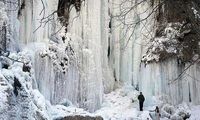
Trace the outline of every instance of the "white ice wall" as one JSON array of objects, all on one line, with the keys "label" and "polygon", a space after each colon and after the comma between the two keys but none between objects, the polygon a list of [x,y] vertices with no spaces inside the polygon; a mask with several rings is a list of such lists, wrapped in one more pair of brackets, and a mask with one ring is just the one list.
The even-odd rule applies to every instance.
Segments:
[{"label": "white ice wall", "polygon": [[[56,28],[55,24],[58,23],[55,21],[56,17],[55,15],[51,15],[53,12],[57,10],[57,4],[58,4],[56,0],[41,0],[43,1],[37,0],[25,0],[25,8],[21,10],[21,15],[19,15],[20,26],[19,33],[20,31],[20,36],[19,36],[21,45],[22,44],[27,44],[33,42],[43,42],[47,43],[52,34],[56,32]],[[49,19],[49,20],[47,19],[48,17]],[[42,20],[44,21],[41,21]]]},{"label": "white ice wall", "polygon": [[[143,54],[145,51],[146,44],[153,34],[154,31],[152,30],[153,22],[152,17],[149,17],[150,21],[146,20],[141,23],[137,24],[136,27],[134,26],[127,28],[127,26],[124,27],[123,25],[119,26],[120,22],[120,21],[114,19],[113,21],[112,34],[112,46],[113,44],[112,51],[112,56],[110,60],[110,64],[112,64],[114,71],[115,71],[117,80],[122,82],[125,84],[130,84],[136,86],[136,84],[138,84],[139,79],[138,77],[141,63],[141,59]],[[148,3],[142,3],[136,10],[132,11],[132,13],[128,15],[129,19],[136,22],[144,18],[151,12],[151,8]],[[114,16],[118,15],[120,10],[119,6],[122,1],[118,0],[114,0],[113,3],[113,16]],[[127,7],[134,6],[134,1],[132,4],[128,4]],[[129,36],[132,36],[129,41]],[[143,14],[139,14],[143,12],[142,11],[144,12]],[[148,10],[145,12],[144,11]]]},{"label": "white ice wall", "polygon": [[[125,37],[124,36],[126,31],[120,28],[113,28],[112,35],[112,39],[113,45],[111,62],[114,61],[112,64],[113,66],[113,71],[115,71],[117,76],[117,80],[122,82],[124,85],[129,84],[134,85],[135,88],[138,83],[139,87],[139,90],[143,92],[146,98],[147,98],[145,104],[147,105],[154,104],[151,96],[156,96],[161,98],[161,99],[165,98],[164,102],[166,101],[172,104],[178,104],[184,102],[191,102],[195,104],[199,104],[199,97],[198,93],[200,92],[198,87],[200,83],[198,79],[200,73],[199,68],[199,64],[196,64],[189,69],[186,74],[175,82],[170,82],[176,79],[187,66],[188,65],[182,66],[179,65],[176,58],[169,59],[165,61],[156,62],[154,63],[150,63],[146,65],[140,61],[142,57],[145,54],[147,46],[146,45],[149,41],[154,35],[155,28],[154,30],[153,28],[155,20],[152,15],[146,20],[137,25],[137,26],[134,30],[133,36],[128,43],[124,51],[124,47],[127,42],[127,37],[132,33],[133,29],[129,29]],[[144,3],[139,6],[131,15],[134,16],[133,19],[139,19],[140,20],[144,18],[152,11],[150,4]],[[114,15],[118,13],[120,9],[113,8]],[[112,6],[117,6],[116,4],[122,2],[119,0],[114,0],[115,4]],[[139,14],[143,11],[149,9],[145,14]],[[114,21],[113,26],[117,25],[120,22]]]},{"label": "white ice wall", "polygon": [[[101,14],[102,10],[101,1],[86,0],[88,1],[83,2],[81,12],[77,14],[74,9],[72,9],[69,22],[70,22],[68,30],[71,35],[71,39],[76,53],[78,58],[77,60],[79,64],[74,66],[70,66],[65,74],[60,73],[53,68],[51,59],[46,58],[44,59],[36,58],[35,64],[36,62],[36,78],[38,81],[39,90],[43,93],[46,98],[51,100],[53,104],[61,102],[66,99],[70,100],[76,105],[84,108],[93,111],[100,107],[102,100],[103,90],[103,86],[102,82],[103,78],[102,72],[104,71],[102,67],[102,63],[104,58],[102,58],[102,50],[101,41],[104,41],[101,39],[102,33]],[[110,78],[113,77],[109,74]],[[48,33],[51,34],[51,32]]]},{"label": "white ice wall", "polygon": [[[74,30],[69,31],[74,37],[71,38],[73,43],[75,44],[73,49],[74,49],[78,57],[77,61],[81,64],[70,65],[68,69],[65,74],[54,69],[53,63],[51,59],[46,57],[44,58],[40,58],[38,48],[41,50],[39,44],[31,44],[34,43],[41,42],[48,47],[48,42],[51,40],[55,41],[56,36],[55,34],[60,27],[59,21],[56,20],[56,14],[54,15],[54,19],[47,22],[47,24],[41,24],[41,20],[44,16],[44,18],[57,10],[57,6],[58,2],[57,0],[25,0],[25,4],[24,8],[20,10],[22,14],[18,15],[17,10],[8,14],[14,14],[15,16],[11,17],[11,23],[14,27],[11,31],[15,32],[19,36],[15,36],[15,42],[19,45],[19,49],[21,49],[25,46],[31,47],[30,50],[34,52],[35,50],[35,59],[34,63],[35,69],[35,76],[37,83],[38,88],[44,96],[54,104],[62,102],[67,99],[71,101],[76,105],[93,111],[100,107],[102,100],[103,90],[102,79],[103,79],[102,75],[101,38],[101,17],[100,19],[101,11],[101,1],[96,2],[96,1],[91,0],[84,2],[80,16],[75,20],[79,20],[76,25],[73,25]],[[70,16],[76,15],[76,11],[72,11]],[[19,6],[20,7],[23,1],[20,1]],[[80,26],[84,26],[84,29],[80,29]],[[85,36],[82,38],[79,36],[83,34]],[[15,48],[14,44],[11,48]],[[88,13],[88,16],[84,15]],[[45,19],[43,22],[45,23]],[[42,47],[43,49],[46,47]],[[36,28],[41,27],[38,29]]]},{"label": "white ice wall", "polygon": [[[149,33],[153,34],[155,29],[152,29],[153,23],[153,18],[138,25],[135,30],[132,37],[126,47],[127,40],[127,36],[132,34],[133,29],[128,30],[126,38],[124,35],[125,31],[121,26],[117,28],[119,22],[112,19],[111,35],[109,32],[109,24],[110,18],[109,10],[114,16],[120,9],[115,7],[116,3],[120,3],[120,0],[113,0],[108,2],[107,0],[85,0],[82,4],[81,11],[77,14],[73,8],[71,11],[68,30],[72,40],[73,46],[77,56],[77,64],[70,66],[65,74],[59,72],[54,70],[52,61],[48,58],[40,58],[37,51],[35,59],[35,76],[37,80],[38,88],[47,99],[51,100],[52,103],[58,103],[65,99],[69,99],[76,105],[93,111],[100,107],[103,97],[102,99],[103,92],[109,92],[113,90],[115,86],[115,83],[129,84],[136,86],[138,83],[140,89],[147,98],[147,103],[151,103],[150,97],[153,95],[157,96],[162,95],[167,95],[172,99],[168,100],[174,104],[184,101],[189,101],[189,90],[191,93],[191,101],[196,104],[200,103],[198,94],[199,92],[198,82],[199,74],[199,66],[195,65],[188,70],[188,74],[193,77],[187,77],[187,81],[181,80],[177,83],[168,85],[169,80],[177,77],[183,67],[178,66],[176,59],[171,59],[164,62],[154,63],[144,66],[141,62],[141,58],[144,53],[146,48],[145,44],[149,41],[151,37]],[[43,14],[39,15],[44,5],[46,16],[57,9],[58,0],[43,0],[43,5],[40,0],[25,0],[26,5],[21,14],[17,20],[17,12],[9,12],[10,28],[13,43],[10,45],[10,49],[20,48],[23,44],[27,45],[33,42],[42,42],[48,45],[48,40],[56,38],[50,34],[54,34],[60,27],[59,22],[54,19],[36,31],[35,31],[40,25],[40,20]],[[144,18],[152,10],[148,3],[143,3],[136,11],[131,14],[135,20]],[[145,10],[150,7],[146,14],[139,14],[140,12]],[[11,8],[15,6],[8,4],[7,6]],[[108,49],[110,49],[110,55],[108,58]]]},{"label": "white ice wall", "polygon": [[[163,100],[166,101],[170,103],[175,105],[184,102],[191,102],[195,104],[199,104],[199,84],[200,84],[198,79],[199,77],[199,64],[196,64],[190,68],[185,72],[183,74],[179,79],[177,79],[178,77],[186,67],[182,66],[178,64],[176,59],[170,59],[160,63],[154,63],[146,66],[142,65],[140,73],[141,76],[140,81],[141,79],[140,85],[141,89],[147,97],[149,101],[149,103],[152,102],[150,99],[151,96],[167,97],[167,98]],[[189,64],[185,65],[188,66]]]}]

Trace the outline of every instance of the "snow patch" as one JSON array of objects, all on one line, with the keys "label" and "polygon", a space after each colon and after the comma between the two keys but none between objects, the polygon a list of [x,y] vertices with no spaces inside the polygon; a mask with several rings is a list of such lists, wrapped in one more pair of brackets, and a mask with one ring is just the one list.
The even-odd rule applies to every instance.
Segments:
[{"label": "snow patch", "polygon": [[142,61],[146,63],[154,61],[159,62],[159,61],[167,58],[173,55],[181,54],[182,46],[180,46],[180,43],[179,38],[183,38],[185,34],[189,33],[192,30],[188,29],[187,29],[183,31],[182,32],[182,27],[184,27],[184,23],[168,23],[168,24],[164,30],[161,37],[156,37],[151,40],[147,46],[147,50],[146,54],[143,55]]}]

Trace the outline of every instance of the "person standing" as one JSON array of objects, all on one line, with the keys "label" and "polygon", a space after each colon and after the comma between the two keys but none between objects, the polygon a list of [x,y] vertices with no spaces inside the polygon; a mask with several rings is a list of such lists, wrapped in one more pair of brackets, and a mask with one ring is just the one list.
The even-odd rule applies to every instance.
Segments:
[{"label": "person standing", "polygon": [[160,111],[158,106],[156,106],[155,113],[156,120],[160,120],[160,115],[161,117]]},{"label": "person standing", "polygon": [[143,104],[145,100],[145,98],[142,93],[141,91],[139,97],[138,95],[139,105],[140,111],[143,111]]}]

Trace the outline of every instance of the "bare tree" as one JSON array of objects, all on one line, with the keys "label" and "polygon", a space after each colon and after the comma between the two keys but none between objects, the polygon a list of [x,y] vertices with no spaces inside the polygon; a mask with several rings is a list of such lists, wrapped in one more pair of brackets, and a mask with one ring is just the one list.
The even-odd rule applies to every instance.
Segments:
[{"label": "bare tree", "polygon": [[[72,9],[75,8],[77,13],[81,12],[80,11],[81,9],[81,5],[84,0],[59,0],[58,2],[58,6],[57,10],[56,10],[50,14],[47,15],[45,9],[46,11],[45,6],[43,0],[40,0],[43,6],[42,11],[41,9],[40,15],[42,15],[42,18],[38,21],[40,21],[40,24],[34,32],[38,30],[40,27],[45,26],[46,26],[46,24],[53,20],[55,16],[56,13],[58,17],[58,19],[56,20],[60,21],[61,25],[62,25],[60,29],[57,31],[60,31],[64,26],[66,29],[66,33],[67,31],[67,27],[69,23],[69,16]],[[74,18],[73,19],[73,20],[79,16],[79,13],[78,15],[78,16]]]},{"label": "bare tree", "polygon": [[[123,49],[125,49],[127,46],[129,42],[132,38],[134,33],[137,26],[141,25],[143,26],[141,30],[145,29],[148,30],[146,27],[148,23],[146,22],[150,20],[156,20],[155,18],[160,8],[164,3],[164,1],[161,1],[155,4],[154,1],[155,0],[139,0],[141,1],[134,0],[134,1],[128,0],[123,0],[120,4],[114,3],[114,7],[115,6],[117,7],[113,9],[119,9],[119,12],[115,15],[110,16],[115,20],[119,22],[120,23],[116,26],[113,27],[123,26],[121,28],[125,30],[123,40],[126,36],[127,40],[126,44],[125,44]],[[149,7],[146,8],[138,13],[138,8],[143,6],[145,4],[150,4]],[[150,39],[154,36],[151,31],[148,31],[149,33],[146,37]],[[131,34],[129,34],[127,33],[131,30],[132,31]],[[135,44],[139,44],[143,46],[147,46],[139,43],[137,43]],[[143,17],[138,17],[141,15],[143,15]],[[137,18],[139,19],[134,19],[134,17]],[[155,22],[157,21],[153,21]]]}]

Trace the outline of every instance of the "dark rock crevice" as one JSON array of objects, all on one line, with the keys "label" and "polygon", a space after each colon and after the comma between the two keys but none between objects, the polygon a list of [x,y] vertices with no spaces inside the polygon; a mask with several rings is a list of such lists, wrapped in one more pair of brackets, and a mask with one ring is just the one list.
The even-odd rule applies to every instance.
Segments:
[{"label": "dark rock crevice", "polygon": [[59,0],[58,4],[57,13],[57,14],[62,25],[66,27],[68,26],[69,22],[70,11],[71,11],[74,6],[76,10],[76,12],[80,12],[81,8],[81,4],[83,0]]},{"label": "dark rock crevice", "polygon": [[[166,28],[169,27],[169,24],[173,24],[170,27],[178,31],[180,35],[172,39],[176,39],[178,43],[176,44],[176,48],[177,52],[175,53],[169,53],[164,50],[165,51],[161,51],[157,54],[159,54],[160,60],[166,60],[167,58],[178,57],[183,62],[192,62],[195,55],[200,55],[200,49],[199,45],[200,41],[200,26],[199,28],[200,22],[200,17],[198,17],[200,13],[200,7],[198,6],[200,3],[198,0],[159,0],[161,1],[157,4],[161,3],[163,4],[159,6],[157,10],[156,17],[157,26],[156,27],[155,38],[161,38],[166,35]],[[168,43],[164,44],[165,47],[170,47]],[[196,14],[193,12],[196,11]],[[152,42],[154,39],[153,37]]]},{"label": "dark rock crevice", "polygon": [[13,83],[14,90],[13,91],[16,97],[18,94],[18,90],[21,89],[22,86],[18,79],[15,77],[14,78],[14,85]]},{"label": "dark rock crevice", "polygon": [[[18,17],[22,15],[22,12],[25,8],[25,0],[20,1],[22,0],[18,0],[18,4],[19,8],[18,13]],[[20,2],[21,2],[21,3],[20,4]]]},{"label": "dark rock crevice", "polygon": [[88,116],[84,116],[76,115],[74,116],[69,116],[62,118],[54,119],[57,120],[103,120],[103,118],[99,116],[94,117]]}]

